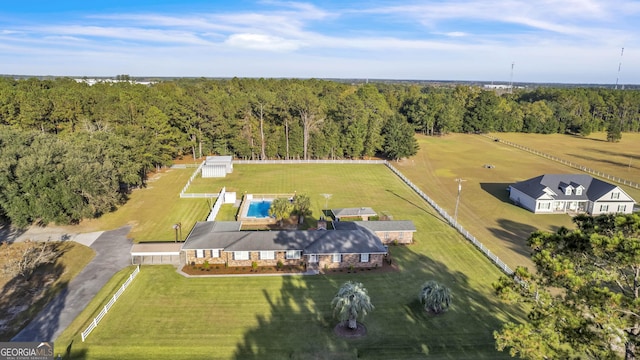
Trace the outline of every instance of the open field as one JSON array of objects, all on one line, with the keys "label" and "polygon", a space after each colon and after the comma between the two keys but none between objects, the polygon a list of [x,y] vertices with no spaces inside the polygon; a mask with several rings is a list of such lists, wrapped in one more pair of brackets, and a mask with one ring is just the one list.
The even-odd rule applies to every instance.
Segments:
[{"label": "open field", "polygon": [[[551,134],[495,133],[489,135],[502,139],[546,153],[571,162],[595,169],[620,178],[640,183],[640,133],[623,133],[621,141],[616,143],[606,142],[606,133],[599,132],[586,137],[561,134]],[[624,188],[635,199],[640,201],[640,189]],[[573,171],[567,167],[565,172]]]},{"label": "open field", "polygon": [[195,169],[188,169],[168,169],[156,174],[149,179],[146,188],[135,190],[131,193],[130,198],[127,203],[114,212],[106,214],[99,219],[85,220],[80,225],[65,227],[71,232],[90,232],[104,230],[112,230],[128,224],[133,225],[132,230],[129,235],[135,242],[152,241],[175,241],[175,232],[171,225],[182,222],[183,238],[187,235],[184,231],[191,229],[196,221],[205,220],[211,206],[211,200],[205,199],[181,199],[178,195]]},{"label": "open field", "polygon": [[[569,173],[577,171],[566,166],[491,140],[481,135],[452,134],[444,137],[417,136],[421,149],[415,157],[393,164],[451,214],[454,214],[458,183],[454,179],[463,178],[458,214],[458,221],[506,263],[513,268],[518,265],[533,266],[529,258],[529,251],[526,245],[526,238],[537,229],[555,231],[561,226],[574,227],[568,215],[536,215],[512,204],[508,198],[507,185],[546,173]],[[500,137],[519,143],[514,137],[513,141],[505,135],[521,136],[526,140],[530,134],[500,134]],[[595,147],[610,145],[604,142],[580,139]],[[639,200],[640,192],[627,187],[622,187],[632,196]],[[606,153],[592,150],[591,154],[601,154],[602,161],[606,162]],[[546,151],[551,147],[540,142],[538,150]],[[598,169],[599,163],[584,164]],[[483,167],[485,164],[495,166],[491,169]]]},{"label": "open field", "polygon": [[[246,358],[351,359],[357,356],[365,358],[413,358],[428,354],[434,358],[479,359],[507,358],[508,354],[496,352],[492,334],[504,321],[522,319],[521,309],[501,303],[494,295],[490,284],[502,274],[493,264],[434,213],[432,209],[383,165],[238,165],[231,176],[224,179],[211,179],[212,191],[226,185],[230,191],[305,193],[311,197],[313,217],[317,218],[325,205],[324,193],[332,193],[328,207],[369,206],[379,212],[385,211],[396,219],[412,219],[418,230],[415,244],[407,247],[391,247],[392,255],[401,271],[377,274],[358,273],[323,276],[298,276],[219,278],[183,278],[172,267],[146,266],[85,343],[80,342],[79,333],[96,313],[107,294],[101,294],[56,342],[56,349],[65,349],[73,340],[72,352],[78,358],[95,359],[192,358]],[[367,287],[376,309],[364,320],[369,334],[363,339],[347,340],[336,337],[332,330],[335,324],[329,304],[332,297],[343,282],[351,279],[361,281]],[[424,314],[416,302],[420,284],[433,278],[452,288],[454,307],[444,315],[433,317]],[[167,177],[179,176],[170,172]]]}]

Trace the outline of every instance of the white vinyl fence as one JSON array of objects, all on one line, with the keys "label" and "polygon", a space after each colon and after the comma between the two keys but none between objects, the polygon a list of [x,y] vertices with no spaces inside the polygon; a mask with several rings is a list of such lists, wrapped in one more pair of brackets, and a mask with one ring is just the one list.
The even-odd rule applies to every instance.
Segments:
[{"label": "white vinyl fence", "polygon": [[552,160],[587,173],[624,185],[632,187],[636,189],[640,189],[640,184],[629,180],[624,179],[575,163],[541,152],[537,150],[504,140],[488,135],[484,135],[484,136],[521,150],[531,153],[544,158]]},{"label": "white vinyl fence", "polygon": [[[443,209],[386,160],[233,160],[234,164],[299,164],[384,164],[398,176],[420,196],[426,201],[457,230],[461,234],[470,241],[504,272],[509,275],[513,273],[511,269],[485,246],[459,224]],[[221,205],[224,199],[224,187],[220,194],[189,194],[185,193],[192,181],[197,175],[203,163],[194,173],[189,181],[181,192],[180,197],[218,197],[207,220],[212,222],[220,208],[216,210],[216,206]]]},{"label": "white vinyl fence", "polygon": [[100,312],[93,320],[91,323],[81,334],[83,343],[88,336],[97,326],[102,319],[107,313],[124,291],[131,283],[140,271],[140,267],[138,265],[125,282]]},{"label": "white vinyl fence", "polygon": [[226,190],[226,187],[223,187],[218,195],[214,205],[213,206],[207,218],[207,221],[214,221],[221,207],[224,202]]},{"label": "white vinyl fence", "polygon": [[387,167],[393,171],[398,176],[421,197],[426,201],[460,233],[481,251],[504,272],[509,275],[513,274],[513,270],[502,261],[485,246],[466,230],[451,216],[434,201],[415,185],[398,170],[388,162],[386,162]]}]

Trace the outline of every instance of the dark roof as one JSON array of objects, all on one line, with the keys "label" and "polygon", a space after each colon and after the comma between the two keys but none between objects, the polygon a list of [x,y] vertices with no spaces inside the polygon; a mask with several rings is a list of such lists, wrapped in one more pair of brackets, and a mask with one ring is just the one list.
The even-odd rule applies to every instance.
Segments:
[{"label": "dark roof", "polygon": [[[510,186],[536,199],[545,194],[544,189],[548,188],[558,195],[552,197],[559,200],[596,200],[605,194],[616,188],[617,186],[595,178],[585,174],[546,174],[513,184]],[[561,185],[565,187],[569,184],[575,188],[580,185],[585,188],[581,195],[565,195],[561,189]]]},{"label": "dark roof", "polygon": [[378,237],[371,232],[364,229],[356,230],[325,230],[313,231],[315,239],[316,240],[305,248],[304,252],[308,254],[329,254],[340,253],[345,254],[368,253],[386,253],[386,249]]},{"label": "dark roof", "polygon": [[336,218],[343,217],[348,217],[371,216],[376,216],[377,214],[371,208],[367,207],[362,207],[358,208],[347,208],[331,209],[332,212]]},{"label": "dark roof", "polygon": [[357,227],[356,229],[346,230],[266,231],[239,231],[239,226],[236,230],[218,231],[222,228],[232,228],[231,222],[219,225],[215,222],[198,222],[190,233],[182,248],[187,249],[223,249],[227,251],[271,251],[302,250],[306,253],[317,254],[340,253],[385,253],[386,249],[378,237],[364,227]]},{"label": "dark roof", "polygon": [[380,231],[406,231],[415,232],[416,230],[415,226],[412,221],[408,220],[391,220],[389,221],[341,221],[333,223],[335,229],[339,230],[343,230],[354,229],[358,226],[361,226],[375,232]]},{"label": "dark roof", "polygon": [[233,234],[239,232],[241,226],[241,222],[226,221],[206,221],[204,222],[197,222],[191,231],[182,247],[184,249],[221,249],[226,247],[238,239],[226,236],[217,236],[221,234]]}]

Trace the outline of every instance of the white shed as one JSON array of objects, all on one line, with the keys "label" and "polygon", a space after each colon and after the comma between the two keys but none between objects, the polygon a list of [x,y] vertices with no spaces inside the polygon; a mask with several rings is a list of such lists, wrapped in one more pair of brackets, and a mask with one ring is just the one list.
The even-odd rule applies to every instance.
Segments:
[{"label": "white shed", "polygon": [[233,171],[232,156],[208,156],[205,161],[205,163],[202,167],[202,178],[221,177],[225,177],[227,173],[232,173]]}]

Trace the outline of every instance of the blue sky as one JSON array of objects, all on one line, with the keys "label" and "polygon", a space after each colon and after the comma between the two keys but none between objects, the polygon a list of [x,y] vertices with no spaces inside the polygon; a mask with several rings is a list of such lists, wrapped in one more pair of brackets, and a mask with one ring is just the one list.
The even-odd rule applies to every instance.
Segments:
[{"label": "blue sky", "polygon": [[5,1],[0,8],[0,74],[75,76],[114,76],[120,74],[135,76],[161,76],[341,78],[510,81],[513,66],[513,82],[615,83],[620,62],[619,84],[640,84],[640,0],[533,0],[315,1],[299,2],[291,1],[133,0],[55,1]]}]

